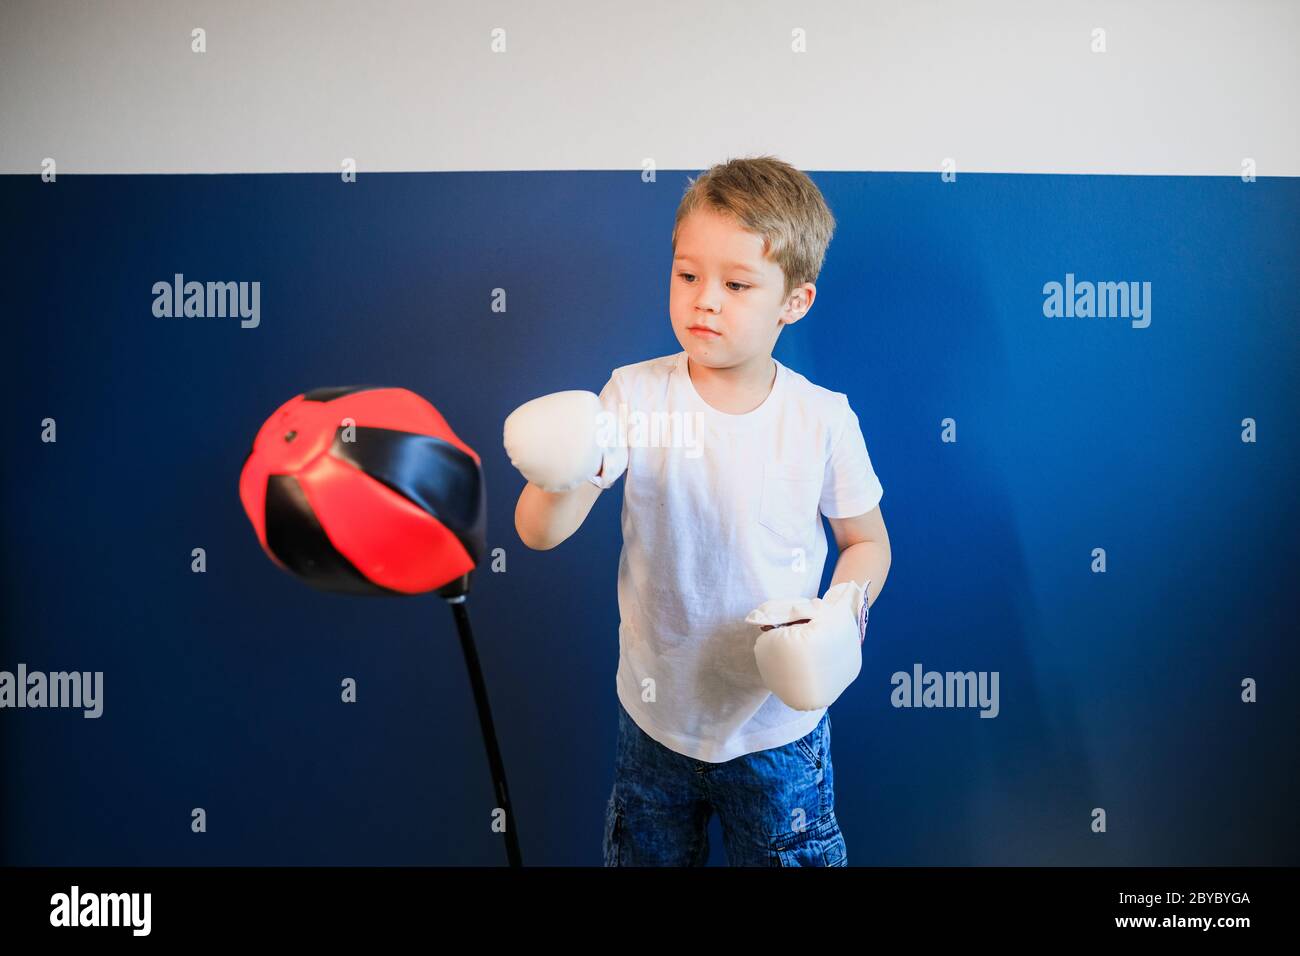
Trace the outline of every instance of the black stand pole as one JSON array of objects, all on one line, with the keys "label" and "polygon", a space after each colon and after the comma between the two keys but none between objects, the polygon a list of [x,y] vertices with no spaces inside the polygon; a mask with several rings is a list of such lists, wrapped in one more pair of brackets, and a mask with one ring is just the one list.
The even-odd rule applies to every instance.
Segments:
[{"label": "black stand pole", "polygon": [[505,837],[508,862],[511,867],[521,867],[522,863],[518,840],[516,821],[509,798],[506,777],[492,718],[486,688],[474,642],[466,604],[466,593],[445,598],[452,607],[474,697],[486,749],[498,806],[504,811],[506,824]]}]

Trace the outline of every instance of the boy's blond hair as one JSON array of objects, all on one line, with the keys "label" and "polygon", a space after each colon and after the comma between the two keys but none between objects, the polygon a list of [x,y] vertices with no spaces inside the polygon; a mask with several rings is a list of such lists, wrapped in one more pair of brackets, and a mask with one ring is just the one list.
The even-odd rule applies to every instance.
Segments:
[{"label": "boy's blond hair", "polygon": [[836,223],[819,189],[805,173],[772,156],[730,159],[712,167],[694,180],[690,180],[677,210],[671,242],[675,251],[681,222],[694,210],[705,207],[732,217],[745,229],[764,238],[764,255],[782,267],[785,278],[782,300],[787,299],[795,286],[805,282],[814,283],[819,275]]}]

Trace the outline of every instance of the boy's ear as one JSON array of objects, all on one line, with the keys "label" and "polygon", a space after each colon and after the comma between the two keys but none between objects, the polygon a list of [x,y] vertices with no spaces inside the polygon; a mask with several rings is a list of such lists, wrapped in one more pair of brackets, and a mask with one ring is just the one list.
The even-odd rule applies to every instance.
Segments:
[{"label": "boy's ear", "polygon": [[797,322],[810,310],[816,295],[816,286],[811,283],[805,283],[794,288],[787,299],[781,315],[781,322],[786,325],[791,325]]}]

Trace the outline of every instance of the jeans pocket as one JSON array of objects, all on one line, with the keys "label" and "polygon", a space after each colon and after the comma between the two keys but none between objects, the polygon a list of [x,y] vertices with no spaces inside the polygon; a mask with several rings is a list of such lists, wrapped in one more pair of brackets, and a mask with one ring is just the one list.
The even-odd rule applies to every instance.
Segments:
[{"label": "jeans pocket", "polygon": [[829,710],[822,720],[813,730],[795,742],[796,749],[808,760],[810,770],[821,770],[825,757],[825,731]]},{"label": "jeans pocket", "polygon": [[778,835],[771,840],[769,848],[771,866],[792,867],[847,866],[847,851],[844,839],[833,811],[825,814],[804,830],[793,830]]},{"label": "jeans pocket", "polygon": [[820,759],[815,744],[811,742],[805,737],[796,741],[796,748],[807,760],[812,769],[820,769]]}]

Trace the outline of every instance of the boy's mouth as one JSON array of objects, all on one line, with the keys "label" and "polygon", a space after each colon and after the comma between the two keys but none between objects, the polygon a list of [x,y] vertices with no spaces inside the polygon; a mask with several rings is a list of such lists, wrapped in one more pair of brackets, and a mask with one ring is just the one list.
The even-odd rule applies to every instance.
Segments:
[{"label": "boy's mouth", "polygon": [[690,326],[688,329],[691,333],[703,338],[715,338],[720,336],[720,333],[705,327],[695,326]]}]

